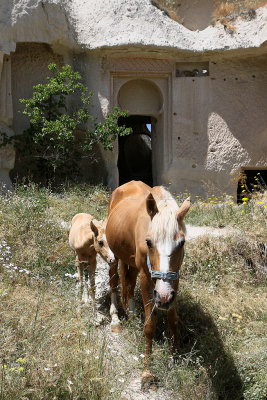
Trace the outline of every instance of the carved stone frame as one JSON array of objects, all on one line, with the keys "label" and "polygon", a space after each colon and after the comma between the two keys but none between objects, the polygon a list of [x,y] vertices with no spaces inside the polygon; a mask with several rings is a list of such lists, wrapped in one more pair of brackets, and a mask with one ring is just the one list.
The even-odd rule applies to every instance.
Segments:
[{"label": "carved stone frame", "polygon": [[152,82],[158,88],[162,95],[163,101],[163,106],[159,115],[150,115],[157,119],[161,116],[163,123],[163,147],[161,150],[163,155],[161,166],[157,166],[155,184],[161,184],[164,180],[163,175],[171,163],[173,158],[172,143],[172,78],[175,71],[175,66],[167,60],[154,60],[138,59],[137,66],[135,66],[135,59],[127,60],[129,59],[111,59],[109,62],[110,90],[110,109],[115,106],[118,106],[118,98],[119,92],[123,85],[131,80],[142,79]]}]

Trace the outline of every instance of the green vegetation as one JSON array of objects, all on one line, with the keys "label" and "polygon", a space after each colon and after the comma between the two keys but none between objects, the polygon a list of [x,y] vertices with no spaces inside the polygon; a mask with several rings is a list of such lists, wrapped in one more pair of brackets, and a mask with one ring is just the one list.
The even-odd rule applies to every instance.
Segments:
[{"label": "green vegetation", "polygon": [[[74,257],[68,245],[66,227],[61,224],[63,220],[68,224],[76,212],[89,212],[97,218],[106,216],[109,194],[102,186],[67,186],[56,193],[33,184],[16,186],[14,193],[0,197],[0,363],[0,399],[119,399],[133,377],[140,376],[143,361],[144,345],[143,325],[144,317],[141,295],[138,287],[136,292],[138,316],[134,319],[123,319],[123,330],[120,341],[123,345],[119,351],[109,347],[108,328],[96,327],[93,322],[93,311],[89,309],[78,314],[74,280],[64,274],[74,272]],[[186,244],[184,264],[182,268],[177,306],[179,317],[180,341],[181,352],[176,363],[172,361],[169,350],[166,315],[157,311],[157,335],[154,345],[152,368],[159,379],[159,384],[171,398],[187,400],[265,400],[267,391],[266,346],[266,253],[267,233],[263,223],[267,210],[267,192],[252,195],[252,199],[239,206],[232,204],[231,199],[224,198],[223,206],[215,200],[199,200],[193,203],[187,222],[202,222],[218,228],[218,223],[231,228],[229,237],[202,237]],[[108,299],[103,311],[109,320]]]},{"label": "green vegetation", "polygon": [[[80,159],[87,158],[91,160],[95,159],[94,149],[97,144],[101,144],[105,150],[112,150],[114,141],[118,135],[122,136],[131,133],[131,129],[117,124],[118,118],[127,116],[127,111],[121,111],[116,107],[108,114],[104,123],[94,123],[92,128],[85,124],[94,119],[90,114],[88,106],[92,95],[82,83],[82,78],[80,74],[74,71],[70,65],[65,65],[59,70],[56,64],[50,64],[48,68],[52,76],[47,77],[47,83],[34,86],[32,98],[19,100],[26,105],[23,112],[30,120],[30,127],[21,135],[16,135],[10,138],[3,134],[3,145],[14,141],[17,152],[17,158],[22,159],[24,164],[28,160],[32,175],[37,168],[37,173],[46,177],[46,182],[57,177],[69,177],[78,172]],[[35,168],[31,165],[34,159]]]}]

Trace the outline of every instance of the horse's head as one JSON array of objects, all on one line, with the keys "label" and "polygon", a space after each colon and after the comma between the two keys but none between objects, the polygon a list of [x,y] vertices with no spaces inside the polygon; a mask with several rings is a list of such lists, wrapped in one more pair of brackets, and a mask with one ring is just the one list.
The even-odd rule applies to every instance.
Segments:
[{"label": "horse's head", "polygon": [[92,230],[94,234],[94,247],[96,251],[107,263],[111,265],[115,263],[116,261],[115,257],[108,244],[105,232],[106,226],[106,220],[96,221],[98,220],[93,219],[90,224]]},{"label": "horse's head", "polygon": [[174,303],[178,286],[178,272],[183,260],[184,252],[183,248],[185,241],[185,228],[183,220],[190,207],[190,198],[186,199],[179,209],[174,199],[167,192],[162,189],[165,197],[157,202],[155,200],[151,192],[146,199],[146,206],[148,214],[150,215],[151,221],[146,237],[147,255],[147,264],[151,277],[155,284],[153,295],[156,306],[161,309],[168,310]]}]

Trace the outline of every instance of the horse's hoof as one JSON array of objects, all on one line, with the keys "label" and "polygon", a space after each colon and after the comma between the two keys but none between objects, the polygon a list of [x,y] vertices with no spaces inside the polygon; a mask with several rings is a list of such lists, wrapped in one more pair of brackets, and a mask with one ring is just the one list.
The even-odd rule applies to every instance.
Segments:
[{"label": "horse's hoof", "polygon": [[111,332],[116,333],[120,333],[122,331],[120,322],[115,322],[117,323],[111,323],[110,328],[111,328]]},{"label": "horse's hoof", "polygon": [[157,387],[158,389],[158,378],[154,375],[148,370],[144,370],[142,374],[141,383],[141,390],[143,391],[147,391],[152,388],[155,390]]},{"label": "horse's hoof", "polygon": [[115,333],[120,333],[121,331],[121,324],[117,314],[113,314],[111,317],[111,322],[110,327],[112,332]]}]

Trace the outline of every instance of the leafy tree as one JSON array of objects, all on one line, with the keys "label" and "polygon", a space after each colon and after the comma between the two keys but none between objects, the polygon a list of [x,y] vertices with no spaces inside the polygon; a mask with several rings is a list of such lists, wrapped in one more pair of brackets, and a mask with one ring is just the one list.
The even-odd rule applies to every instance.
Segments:
[{"label": "leafy tree", "polygon": [[[59,70],[55,63],[48,66],[53,76],[47,77],[47,83],[34,86],[32,98],[19,100],[26,105],[23,113],[30,118],[30,127],[21,135],[16,135],[9,139],[2,133],[2,146],[13,140],[20,157],[34,157],[39,172],[45,172],[47,176],[55,178],[56,174],[61,176],[71,172],[77,171],[79,161],[85,157],[94,159],[94,146],[100,142],[106,150],[112,150],[114,141],[117,136],[122,136],[131,133],[131,129],[124,126],[118,126],[117,121],[120,116],[125,117],[127,113],[116,108],[108,115],[104,123],[94,123],[88,108],[92,95],[82,83],[82,78],[80,74],[74,71],[70,65],[65,65]],[[70,100],[74,95],[78,106],[74,107]],[[85,124],[90,121],[94,128],[90,130]]]}]

